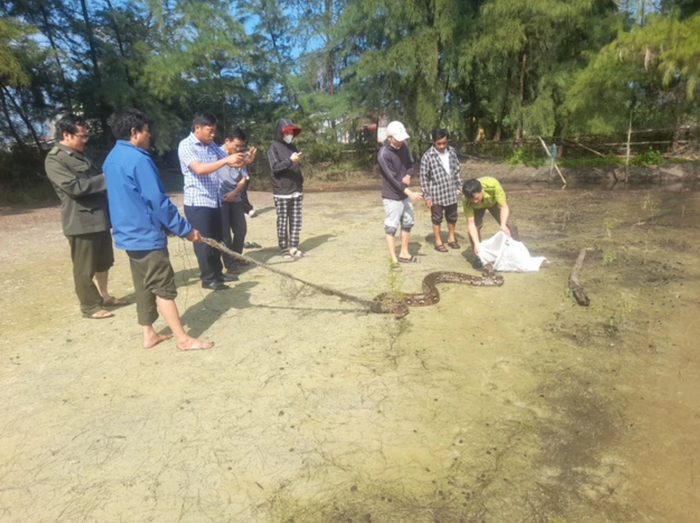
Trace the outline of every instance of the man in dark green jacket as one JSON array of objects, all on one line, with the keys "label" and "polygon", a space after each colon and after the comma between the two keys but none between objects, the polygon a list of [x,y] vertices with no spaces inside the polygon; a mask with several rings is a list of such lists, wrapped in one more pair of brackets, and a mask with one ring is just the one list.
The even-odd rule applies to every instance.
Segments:
[{"label": "man in dark green jacket", "polygon": [[108,272],[114,261],[104,174],[94,167],[83,153],[88,138],[86,121],[80,116],[68,114],[60,118],[56,124],[56,138],[59,142],[48,154],[45,161],[45,170],[61,202],[62,229],[70,244],[75,288],[79,299],[82,313],[85,318],[100,319],[114,316],[104,308],[128,304],[108,294]]}]

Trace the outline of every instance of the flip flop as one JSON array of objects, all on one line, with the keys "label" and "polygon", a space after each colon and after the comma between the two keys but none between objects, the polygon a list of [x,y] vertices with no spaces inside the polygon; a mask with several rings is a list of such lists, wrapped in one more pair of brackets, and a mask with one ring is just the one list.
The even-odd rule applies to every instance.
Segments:
[{"label": "flip flop", "polygon": [[457,241],[453,241],[455,242],[448,242],[448,246],[453,249],[460,249],[461,247]]},{"label": "flip flop", "polygon": [[105,310],[101,310],[91,315],[87,314],[83,314],[83,318],[90,319],[102,319],[111,318],[115,316],[114,314],[108,311]]},{"label": "flip flop", "polygon": [[120,307],[124,306],[129,305],[129,302],[115,297],[112,297],[108,300],[103,301],[103,306],[106,307]]},{"label": "flip flop", "polygon": [[411,263],[416,264],[421,263],[421,260],[415,256],[410,257],[412,258],[406,258],[398,257],[398,262],[403,263]]},{"label": "flip flop", "polygon": [[442,245],[435,245],[433,250],[443,253],[449,252],[448,251],[444,244],[440,244]]},{"label": "flip flop", "polygon": [[402,271],[401,267],[399,263],[392,263],[390,269],[394,272],[400,272]]}]

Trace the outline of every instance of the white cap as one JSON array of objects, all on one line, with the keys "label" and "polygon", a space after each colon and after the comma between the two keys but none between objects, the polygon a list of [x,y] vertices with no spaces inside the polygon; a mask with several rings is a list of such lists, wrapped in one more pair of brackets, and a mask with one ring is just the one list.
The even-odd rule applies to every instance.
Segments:
[{"label": "white cap", "polygon": [[400,121],[394,121],[389,123],[387,127],[387,136],[391,136],[396,140],[402,142],[409,138],[409,136],[404,126]]}]

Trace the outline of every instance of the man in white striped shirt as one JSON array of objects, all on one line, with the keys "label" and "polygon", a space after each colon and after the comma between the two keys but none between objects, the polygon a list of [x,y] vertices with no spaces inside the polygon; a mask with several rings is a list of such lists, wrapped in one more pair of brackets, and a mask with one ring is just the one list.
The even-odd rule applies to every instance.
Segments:
[{"label": "man in white striped shirt", "polygon": [[[223,235],[220,205],[218,170],[225,167],[242,167],[248,164],[241,153],[227,155],[214,141],[218,122],[215,116],[208,114],[195,114],[190,135],[181,141],[178,148],[178,155],[184,179],[184,204],[185,216],[192,225],[202,236],[222,241]],[[237,277],[233,275],[223,274],[220,254],[214,249],[203,243],[195,243],[194,248],[200,270],[201,287],[216,291],[226,289],[225,281],[236,281]]]}]

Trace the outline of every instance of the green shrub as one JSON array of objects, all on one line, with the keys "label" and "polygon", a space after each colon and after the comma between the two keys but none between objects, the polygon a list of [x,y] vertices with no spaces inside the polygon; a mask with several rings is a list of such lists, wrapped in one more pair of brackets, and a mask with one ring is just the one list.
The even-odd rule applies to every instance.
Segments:
[{"label": "green shrub", "polygon": [[512,156],[506,160],[507,163],[513,166],[521,164],[532,167],[542,166],[544,160],[534,152],[532,148],[518,147],[514,151]]},{"label": "green shrub", "polygon": [[659,165],[665,162],[665,160],[661,152],[650,147],[647,151],[637,155],[630,159],[630,165],[641,166]]}]

